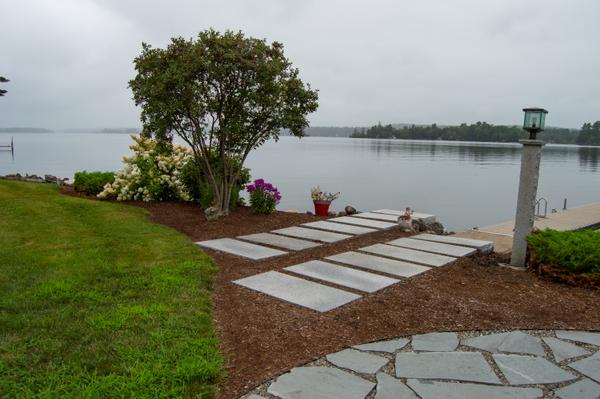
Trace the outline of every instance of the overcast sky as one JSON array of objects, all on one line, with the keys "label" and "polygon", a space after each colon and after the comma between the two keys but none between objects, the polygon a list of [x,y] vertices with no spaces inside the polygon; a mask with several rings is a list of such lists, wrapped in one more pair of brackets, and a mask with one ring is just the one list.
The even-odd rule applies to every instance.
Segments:
[{"label": "overcast sky", "polygon": [[0,18],[0,74],[12,80],[1,87],[10,91],[0,101],[0,127],[33,126],[54,128],[139,126],[139,111],[134,105],[126,82],[134,76],[132,60],[141,50],[142,41],[163,48],[173,36],[191,37],[208,28],[241,30],[248,35],[284,43],[287,57],[300,69],[302,79],[319,90],[319,110],[311,116],[312,125],[357,126],[402,122],[452,124],[482,120],[497,124],[521,124],[523,106],[544,106],[550,111],[547,123],[554,126],[580,127],[583,122],[600,120],[600,0],[392,0],[388,1],[270,0],[209,1],[191,0],[3,0]]}]

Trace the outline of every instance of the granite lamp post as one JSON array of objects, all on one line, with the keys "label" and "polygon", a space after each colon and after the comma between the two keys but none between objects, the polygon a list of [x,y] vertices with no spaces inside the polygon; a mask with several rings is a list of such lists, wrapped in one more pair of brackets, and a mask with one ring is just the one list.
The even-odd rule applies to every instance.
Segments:
[{"label": "granite lamp post", "polygon": [[519,141],[523,146],[520,175],[518,196],[511,259],[511,266],[524,268],[525,266],[527,251],[527,244],[526,237],[531,234],[533,229],[535,213],[535,206],[537,191],[542,147],[544,142],[536,139],[536,134],[544,130],[546,110],[541,108],[526,108],[522,110],[525,112],[523,129],[529,133],[529,138]]}]

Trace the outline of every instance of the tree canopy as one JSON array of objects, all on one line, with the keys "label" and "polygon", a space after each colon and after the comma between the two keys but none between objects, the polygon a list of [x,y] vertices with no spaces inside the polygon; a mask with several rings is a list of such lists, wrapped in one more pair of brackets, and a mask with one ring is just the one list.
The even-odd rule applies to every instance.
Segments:
[{"label": "tree canopy", "polygon": [[[6,83],[10,81],[6,78],[2,76],[0,76],[0,83]],[[5,95],[7,92],[7,90],[1,89],[0,90],[0,97]]]},{"label": "tree canopy", "polygon": [[143,52],[134,60],[137,76],[128,83],[133,92],[135,103],[142,108],[141,118],[145,133],[169,143],[175,133],[191,147],[198,164],[208,178],[215,200],[215,205],[223,215],[227,213],[232,188],[249,153],[270,139],[277,140],[282,129],[287,129],[292,135],[302,137],[308,124],[307,115],[317,109],[318,94],[299,78],[299,72],[283,54],[283,44],[247,37],[241,32],[205,30],[194,39],[173,38],[165,49],[155,48],[143,43]]},{"label": "tree canopy", "polygon": [[584,145],[593,145],[597,146],[600,145],[600,121],[596,121],[595,123],[585,123],[582,128],[577,138],[577,144]]}]

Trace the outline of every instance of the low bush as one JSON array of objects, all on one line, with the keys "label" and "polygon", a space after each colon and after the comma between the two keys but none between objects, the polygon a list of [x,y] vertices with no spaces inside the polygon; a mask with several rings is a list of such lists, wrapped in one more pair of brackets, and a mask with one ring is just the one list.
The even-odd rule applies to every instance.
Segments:
[{"label": "low bush", "polygon": [[98,171],[94,172],[89,172],[83,171],[81,172],[76,172],[73,186],[76,191],[87,193],[93,195],[99,194],[103,189],[106,184],[110,184],[114,182],[115,176],[114,172],[102,172]]},{"label": "low bush", "polygon": [[572,273],[579,274],[587,274],[600,275],[600,233],[589,229],[577,231],[562,232],[548,229],[532,234],[527,238],[530,249],[532,262],[536,264],[554,267],[558,267]]},{"label": "low bush", "polygon": [[281,195],[277,188],[270,183],[265,182],[263,179],[257,179],[252,184],[248,185],[247,190],[250,194],[250,198],[249,199],[251,208],[257,213],[262,214],[270,214],[275,210],[277,203],[281,200]]},{"label": "low bush", "polygon": [[[190,158],[181,171],[180,178],[184,185],[192,200],[200,204],[201,208],[207,208],[213,205],[213,195],[207,178],[204,174],[201,167],[197,165],[195,158]],[[250,172],[248,168],[242,168],[240,175],[232,191],[230,201],[230,209],[234,209],[238,206],[243,205],[243,200],[240,196],[240,191],[243,190],[250,181]],[[218,158],[215,157],[212,162],[219,162]],[[219,170],[215,166],[214,170]]]}]

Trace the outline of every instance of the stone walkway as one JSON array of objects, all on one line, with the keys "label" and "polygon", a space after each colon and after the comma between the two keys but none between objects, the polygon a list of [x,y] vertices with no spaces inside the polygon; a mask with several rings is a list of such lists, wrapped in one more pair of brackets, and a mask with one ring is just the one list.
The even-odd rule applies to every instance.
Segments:
[{"label": "stone walkway", "polygon": [[491,333],[468,332],[462,333],[445,332],[411,336],[354,346],[326,356],[302,367],[295,368],[242,397],[246,399],[366,399],[523,399],[546,398],[573,399],[600,399],[600,333],[581,331],[510,331]]}]

